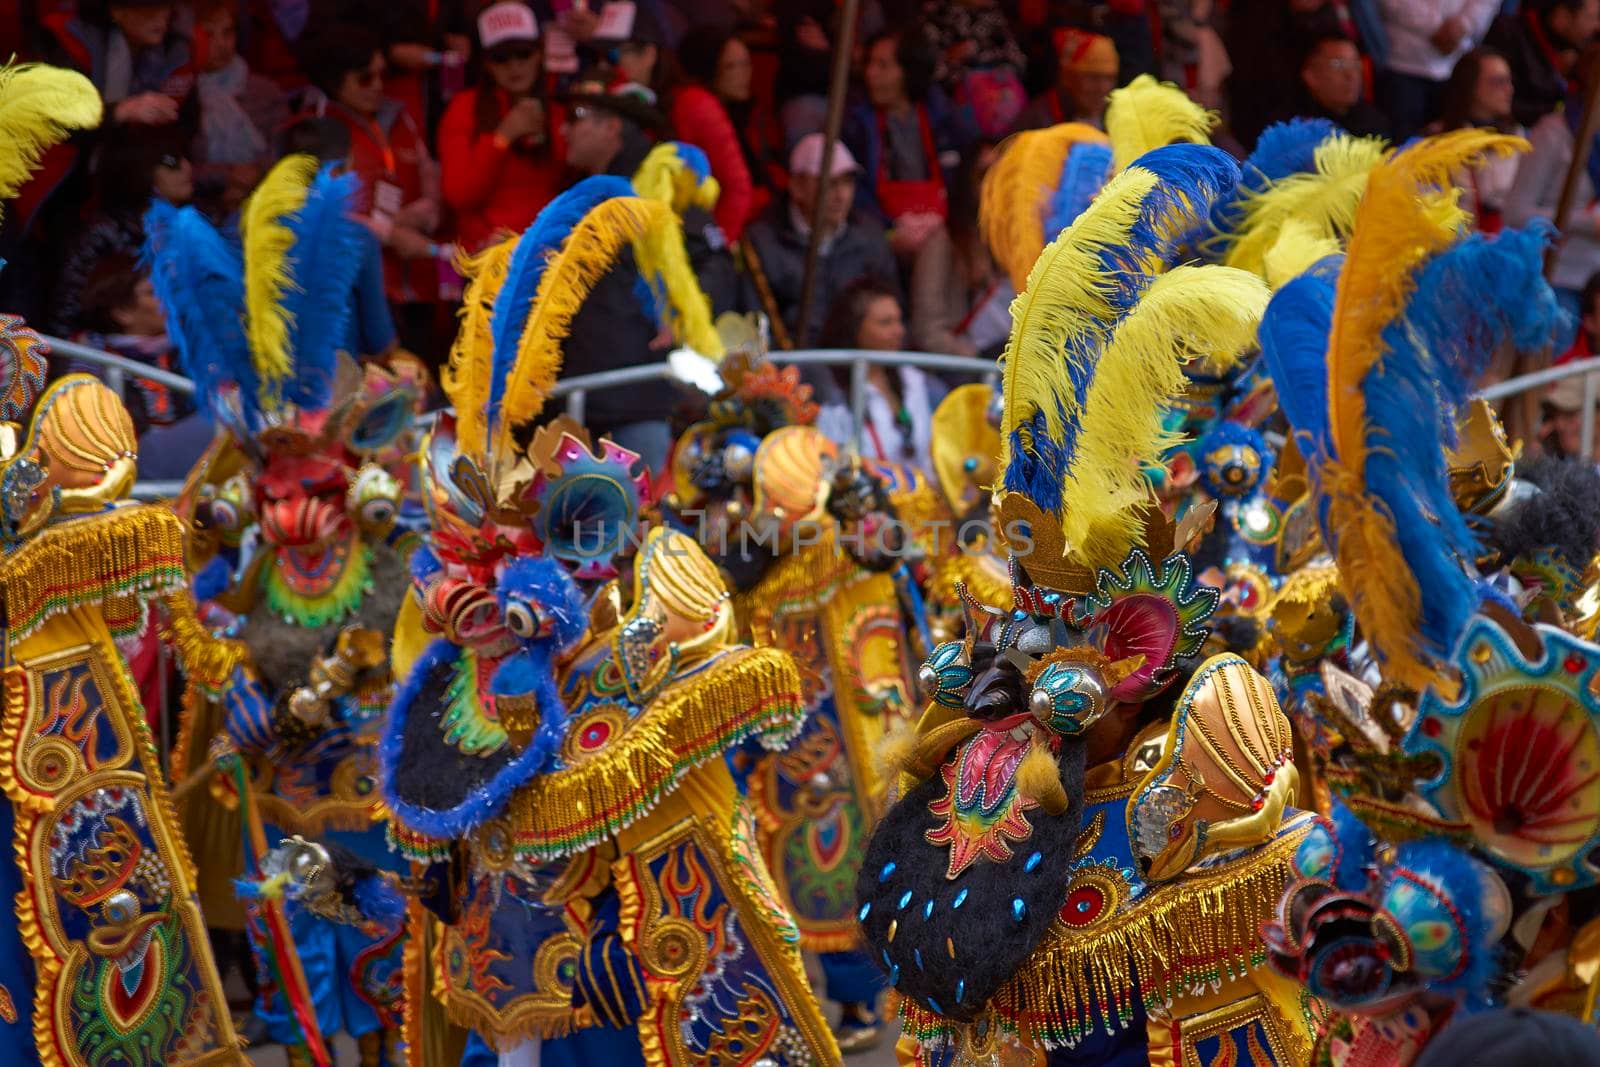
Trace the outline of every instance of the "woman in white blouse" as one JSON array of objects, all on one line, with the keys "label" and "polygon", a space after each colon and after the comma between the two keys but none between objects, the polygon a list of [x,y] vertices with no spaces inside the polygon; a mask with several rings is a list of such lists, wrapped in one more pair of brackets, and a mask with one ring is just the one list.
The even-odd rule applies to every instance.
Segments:
[{"label": "woman in white blouse", "polygon": [[[940,380],[914,367],[873,366],[868,368],[865,424],[863,430],[862,455],[888,462],[913,465],[925,472],[931,470],[929,446],[931,415],[948,390]],[[835,299],[822,333],[823,348],[904,351],[906,329],[899,299],[893,288],[877,279],[863,278],[850,285]],[[848,405],[826,405],[818,418],[819,429],[844,446],[854,442],[854,422]],[[839,368],[842,389],[849,393],[849,369]]]}]

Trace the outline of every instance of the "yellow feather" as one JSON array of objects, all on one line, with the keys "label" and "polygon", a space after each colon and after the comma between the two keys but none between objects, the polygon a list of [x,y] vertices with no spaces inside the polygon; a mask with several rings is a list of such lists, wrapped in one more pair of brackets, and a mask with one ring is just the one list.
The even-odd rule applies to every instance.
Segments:
[{"label": "yellow feather", "polygon": [[1380,334],[1403,311],[1415,288],[1415,275],[1423,263],[1458,239],[1469,221],[1450,178],[1454,168],[1473,165],[1489,154],[1505,155],[1528,147],[1522,139],[1470,128],[1431,138],[1393,155],[1370,173],[1338,285],[1328,349],[1328,403],[1333,455],[1320,473],[1329,502],[1329,526],[1337,532],[1338,558],[1358,621],[1369,641],[1384,652],[1387,668],[1396,679],[1415,686],[1433,677],[1415,639],[1420,619],[1420,592],[1396,544],[1392,517],[1376,508],[1365,490],[1367,419],[1361,382],[1387,351]]},{"label": "yellow feather", "polygon": [[1315,151],[1315,171],[1291,175],[1243,198],[1241,219],[1220,262],[1265,276],[1265,255],[1279,243],[1279,234],[1290,220],[1298,220],[1310,238],[1344,239],[1351,233],[1370,171],[1381,162],[1387,150],[1380,139],[1355,137],[1341,133],[1326,139]]},{"label": "yellow feather", "polygon": [[708,211],[714,208],[720,194],[720,187],[715,178],[709,176],[703,181],[697,181],[695,174],[683,161],[673,142],[664,142],[651,149],[630,180],[636,195],[668,204],[679,215],[692,206]]},{"label": "yellow feather", "polygon": [[506,278],[519,238],[512,236],[487,248],[475,256],[461,259],[457,266],[468,281],[460,314],[461,323],[441,378],[441,385],[456,411],[457,446],[460,453],[482,461],[487,440],[486,417],[493,353],[492,318],[493,307]]},{"label": "yellow feather", "polygon": [[659,202],[635,197],[616,197],[596,205],[573,229],[543,273],[533,304],[533,311],[521,335],[516,362],[506,386],[498,425],[491,427],[490,454],[495,457],[513,456],[512,430],[537,416],[561,369],[561,343],[567,336],[573,319],[594,286],[613,264],[622,248],[671,215],[671,208]]},{"label": "yellow feather", "polygon": [[73,130],[95,128],[103,117],[100,96],[89,79],[76,71],[36,64],[0,66],[0,202],[14,197],[31,176],[47,150],[68,137]]},{"label": "yellow feather", "polygon": [[1051,235],[1044,234],[1044,223],[1050,197],[1060,182],[1063,167],[1073,145],[1084,142],[1106,144],[1106,135],[1083,123],[1066,123],[1042,129],[1019,132],[1004,143],[1001,154],[984,177],[980,192],[979,220],[981,233],[999,265],[1008,272],[1015,288],[1020,292],[1027,283],[1029,273]]},{"label": "yellow feather", "polygon": [[652,221],[647,230],[635,240],[636,257],[640,270],[646,277],[659,279],[665,290],[668,317],[675,339],[710,359],[720,360],[723,353],[722,341],[713,323],[709,299],[699,284],[687,255],[680,223],[676,215],[663,215]]},{"label": "yellow feather", "polygon": [[288,155],[272,168],[246,202],[240,215],[244,253],[247,336],[264,408],[272,406],[294,366],[288,343],[292,320],[282,303],[285,292],[295,284],[290,274],[288,260],[295,236],[282,220],[302,209],[319,166],[315,157],[303,154]]},{"label": "yellow feather", "polygon": [[1261,273],[1274,291],[1327,256],[1337,254],[1343,250],[1338,238],[1318,233],[1314,224],[1304,219],[1291,218],[1284,221],[1276,241],[1263,257]]},{"label": "yellow feather", "polygon": [[1001,469],[1009,464],[1011,433],[1030,424],[1035,413],[1043,413],[1047,433],[1054,438],[1063,430],[1062,412],[1075,413],[1077,405],[1065,350],[1069,340],[1090,334],[1087,351],[1096,352],[1105,336],[1112,311],[1107,296],[1114,284],[1099,258],[1103,249],[1124,247],[1145,196],[1155,188],[1158,178],[1143,168],[1131,168],[1113,178],[1077,220],[1043,249],[1011,307],[1012,327],[1005,352]]},{"label": "yellow feather", "polygon": [[1170,83],[1159,82],[1151,75],[1143,74],[1124,87],[1113,91],[1108,97],[1105,124],[1113,152],[1113,167],[1119,171],[1147,152],[1159,147],[1182,142],[1208,144],[1210,132],[1217,122],[1217,115],[1191,100],[1181,89]]},{"label": "yellow feather", "polygon": [[1180,266],[1158,277],[1116,327],[1099,360],[1080,419],[1077,451],[1064,479],[1062,529],[1077,559],[1092,567],[1116,567],[1133,545],[1142,529],[1139,511],[1149,500],[1150,486],[1148,472],[1183,436],[1163,428],[1163,414],[1188,385],[1182,367],[1193,359],[1223,366],[1251,346],[1271,293],[1261,279],[1247,272],[1221,267]]}]

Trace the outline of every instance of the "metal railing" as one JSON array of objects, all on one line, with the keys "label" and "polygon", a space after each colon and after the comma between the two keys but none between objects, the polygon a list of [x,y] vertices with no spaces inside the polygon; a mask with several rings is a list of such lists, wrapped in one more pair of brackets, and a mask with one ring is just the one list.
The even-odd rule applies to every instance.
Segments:
[{"label": "metal railing", "polygon": [[[850,404],[858,448],[865,442],[868,369],[872,366],[910,366],[925,370],[970,374],[992,382],[998,377],[994,362],[970,357],[914,352],[888,352],[853,349],[813,349],[771,352],[773,362],[801,366],[848,366],[850,370]],[[1581,437],[1582,455],[1593,455],[1597,404],[1600,400],[1600,355],[1533,372],[1485,387],[1479,394],[1490,401],[1512,397],[1584,374]],[[658,362],[562,379],[552,389],[551,398],[565,398],[565,412],[581,424],[588,396],[593,392],[665,380],[684,381],[679,371],[670,362]],[[135,375],[192,395],[196,387],[190,379],[75,342],[45,336],[53,352],[104,368],[106,384],[119,391],[127,375]],[[156,499],[177,495],[181,482],[140,482],[132,494],[139,499]]]}]

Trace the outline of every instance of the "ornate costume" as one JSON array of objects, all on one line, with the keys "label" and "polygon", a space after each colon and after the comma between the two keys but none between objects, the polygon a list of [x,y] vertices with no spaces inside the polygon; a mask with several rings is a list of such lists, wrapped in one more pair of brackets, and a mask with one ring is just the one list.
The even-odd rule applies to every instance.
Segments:
[{"label": "ornate costume", "polygon": [[[225,636],[214,640],[197,626],[191,642],[232,663],[219,678],[191,673],[192,696],[174,764],[181,772],[201,762],[219,725],[244,759],[245,806],[259,816],[265,837],[246,859],[247,879],[261,881],[263,853],[291,834],[348,848],[374,866],[398,867],[386,849],[377,771],[377,740],[393,689],[386,644],[406,586],[405,553],[394,527],[403,484],[386,465],[410,423],[421,383],[372,364],[360,369],[342,352],[361,236],[349,215],[354,178],[336,177],[307,156],[290,156],[269,173],[242,210],[242,257],[192,208],[153,207],[146,222],[152,275],[185,364],[225,432],[192,473],[178,506],[191,523],[190,566],[224,571],[210,616]],[[288,931],[314,997],[317,1028],[327,1034],[343,1029],[361,1040],[366,1063],[395,1057],[400,1028],[402,924],[379,917],[360,923],[341,922],[292,898],[285,907]],[[258,905],[249,926],[266,981],[258,1007],[274,1038],[297,1048],[309,1040],[294,990],[280,989],[285,951]],[[227,544],[253,532],[255,555],[239,561],[212,558]]]},{"label": "ornate costume", "polygon": [[[0,948],[0,1052],[8,1063],[69,1067],[109,1064],[229,1064],[242,1062],[196,897],[194,866],[177,826],[144,709],[117,640],[140,634],[152,603],[181,593],[184,579],[181,526],[166,508],[122,502],[134,480],[137,448],[132,421],[113,391],[87,375],[68,375],[44,389],[47,348],[19,319],[0,315],[0,612],[5,710],[0,736],[0,819],[14,862],[0,865],[0,888],[17,911]],[[0,201],[14,195],[43,150],[75,129],[97,126],[102,108],[95,88],[79,74],[45,67],[0,68]]]},{"label": "ornate costume", "polygon": [[[1222,267],[1167,267],[1183,235],[1238,178],[1234,163],[1208,147],[1174,146],[1153,150],[1122,171],[1041,255],[1017,304],[1006,357],[998,511],[1012,563],[1010,601],[990,606],[967,599],[966,637],[938,648],[922,669],[931,702],[899,759],[906,791],[874,833],[857,889],[861,927],[903,1001],[903,1059],[926,1063],[1044,1052],[1060,1063],[1296,1063],[1310,1047],[1310,1021],[1298,990],[1260,966],[1258,923],[1270,915],[1311,818],[1287,807],[1296,785],[1290,729],[1266,681],[1235,656],[1196,661],[1218,594],[1197,584],[1186,552],[1210,515],[1201,509],[1176,526],[1155,507],[1147,473],[1172,441],[1160,422],[1190,359],[1227,359],[1248,347],[1268,293],[1258,278]],[[1156,695],[1188,675],[1170,717]]]},{"label": "ornate costume", "polygon": [[[536,1041],[543,1063],[643,1060],[651,1065],[766,1058],[779,1063],[832,1063],[838,1055],[802,974],[792,922],[778,901],[724,753],[745,741],[778,748],[795,735],[802,715],[800,678],[788,655],[738,645],[728,592],[701,548],[683,535],[656,528],[639,544],[638,517],[648,491],[633,454],[602,439],[597,447],[565,420],[534,429],[575,313],[602,274],[637,269],[664,316],[717,354],[706,301],[683,266],[677,220],[664,202],[636,197],[621,179],[591,178],[554,200],[523,236],[487,250],[473,265],[465,320],[444,381],[458,414],[437,424],[424,456],[431,529],[413,567],[415,591],[396,633],[396,659],[407,679],[394,704],[383,748],[385,793],[395,817],[393,840],[417,863],[438,920],[425,979],[450,1016],[496,1050]],[[630,567],[618,554],[637,545]]]}]

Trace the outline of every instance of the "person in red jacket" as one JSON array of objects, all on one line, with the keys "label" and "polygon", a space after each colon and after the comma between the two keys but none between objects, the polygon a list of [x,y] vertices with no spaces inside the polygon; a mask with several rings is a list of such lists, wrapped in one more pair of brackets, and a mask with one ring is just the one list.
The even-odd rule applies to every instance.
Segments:
[{"label": "person in red jacket", "polygon": [[713,216],[730,243],[736,243],[754,212],[755,199],[752,178],[737,131],[726,108],[715,92],[719,67],[726,61],[736,64],[740,57],[748,68],[749,54],[743,43],[726,32],[710,26],[691,30],[680,43],[678,54],[684,77],[670,94],[670,120],[679,140],[698,146],[705,153],[722,191]]},{"label": "person in red jacket", "polygon": [[384,94],[385,59],[380,39],[363,27],[337,23],[323,31],[308,49],[305,66],[313,84],[327,97],[322,112],[345,127],[352,138],[349,168],[362,182],[357,206],[361,217],[383,245],[384,289],[393,310],[402,345],[436,366],[443,359],[449,322],[440,321],[441,262],[449,261],[453,253],[434,238],[440,219],[438,166],[428,152],[424,136],[404,107]]},{"label": "person in red jacket", "polygon": [[505,0],[483,10],[477,24],[483,72],[479,85],[456,96],[445,112],[438,131],[442,197],[456,215],[458,244],[475,253],[502,232],[521,233],[561,187],[564,148],[559,139],[562,122],[561,107],[545,99],[539,26],[532,10],[518,0]]}]

